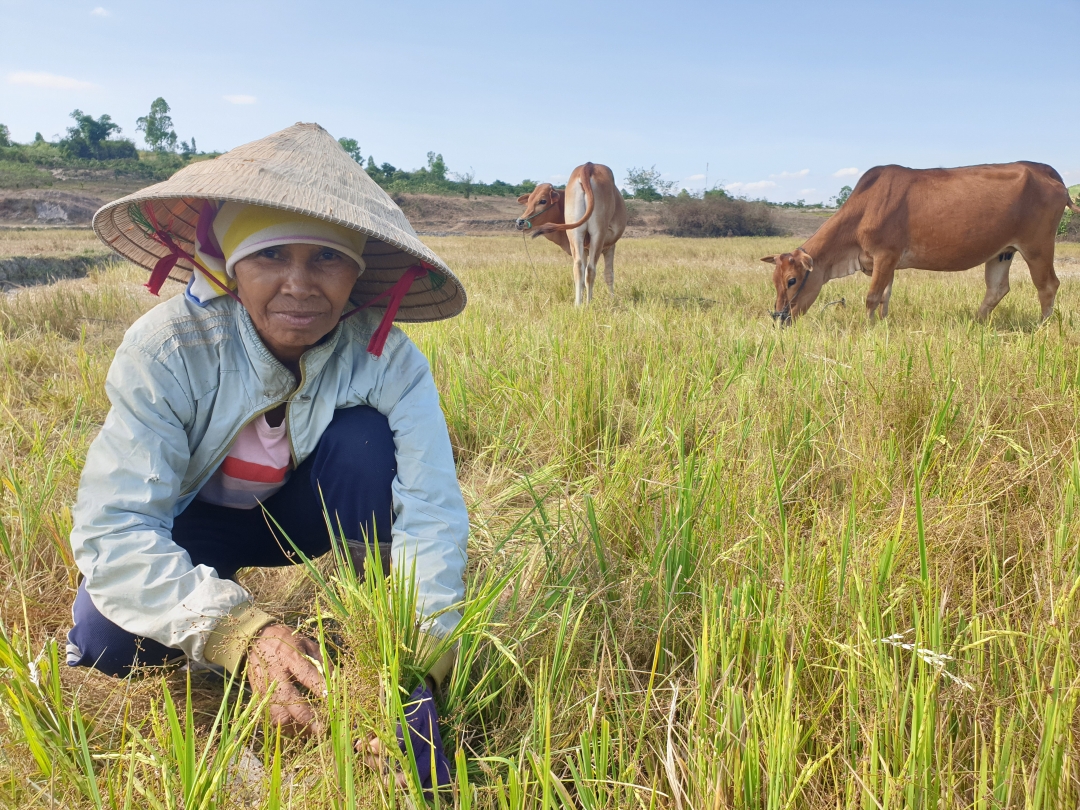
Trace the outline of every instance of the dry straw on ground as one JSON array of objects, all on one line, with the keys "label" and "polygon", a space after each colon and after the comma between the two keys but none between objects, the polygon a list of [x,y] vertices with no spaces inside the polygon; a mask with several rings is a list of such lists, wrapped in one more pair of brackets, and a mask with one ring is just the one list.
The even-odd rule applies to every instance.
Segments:
[{"label": "dry straw on ground", "polygon": [[[1040,327],[1034,288],[1014,264],[1013,290],[987,326],[971,321],[983,293],[980,271],[950,276],[900,272],[888,324],[866,326],[862,277],[828,284],[821,299],[847,298],[847,307],[815,308],[795,329],[776,330],[767,315],[773,292],[758,257],[794,246],[793,239],[630,240],[617,249],[616,299],[575,311],[568,261],[551,246],[532,246],[535,274],[519,239],[431,239],[470,290],[470,308],[455,320],[407,329],[432,360],[472,516],[470,626],[461,638],[465,659],[446,698],[444,736],[457,754],[457,807],[859,808],[1066,808],[1080,802],[1076,715],[1080,653],[1071,623],[1080,585],[1080,448],[1080,323],[1074,265],[1080,250],[1063,244],[1058,315]],[[49,641],[61,638],[76,577],[66,545],[71,503],[86,446],[107,412],[101,384],[113,349],[130,321],[155,302],[137,285],[142,273],[120,265],[90,279],[31,290],[0,300],[0,575],[1,805],[33,807],[350,807],[389,803],[382,781],[355,768],[350,739],[364,729],[393,730],[378,688],[410,677],[397,635],[408,630],[402,593],[330,579],[320,587],[304,571],[250,572],[245,580],[267,607],[294,621],[318,605],[328,637],[344,647],[328,707],[332,736],[307,745],[275,742],[256,707],[243,703],[215,727],[224,688],[197,678],[189,700],[181,673],[118,682],[50,665]]]}]

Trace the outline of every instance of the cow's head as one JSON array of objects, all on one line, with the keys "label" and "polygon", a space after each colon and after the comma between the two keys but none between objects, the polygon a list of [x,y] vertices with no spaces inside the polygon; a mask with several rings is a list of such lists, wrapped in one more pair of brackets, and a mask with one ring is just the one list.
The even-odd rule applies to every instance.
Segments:
[{"label": "cow's head", "polygon": [[515,223],[518,230],[526,230],[548,222],[557,221],[560,209],[559,204],[561,197],[560,192],[549,183],[541,183],[530,194],[522,195],[518,198],[518,203],[526,205],[526,209]]},{"label": "cow's head", "polygon": [[802,290],[813,268],[813,258],[800,247],[793,252],[762,257],[761,261],[774,265],[773,280],[776,291],[776,302],[772,317],[786,325],[793,318],[792,305],[798,295]]}]

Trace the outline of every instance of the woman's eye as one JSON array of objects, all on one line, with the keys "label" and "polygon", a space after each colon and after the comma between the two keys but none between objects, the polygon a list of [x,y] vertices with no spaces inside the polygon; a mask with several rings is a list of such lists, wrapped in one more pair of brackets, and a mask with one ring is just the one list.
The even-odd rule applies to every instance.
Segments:
[{"label": "woman's eye", "polygon": [[280,255],[280,251],[276,248],[268,248],[259,252],[259,255],[271,259],[277,259]]},{"label": "woman's eye", "polygon": [[331,250],[327,250],[322,252],[319,258],[324,261],[332,261],[337,260],[341,258],[340,254],[336,253],[337,252]]}]

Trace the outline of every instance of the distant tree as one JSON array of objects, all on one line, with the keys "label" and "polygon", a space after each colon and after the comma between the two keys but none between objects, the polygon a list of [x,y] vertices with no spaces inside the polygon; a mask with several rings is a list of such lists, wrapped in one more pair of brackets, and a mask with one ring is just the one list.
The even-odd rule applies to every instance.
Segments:
[{"label": "distant tree", "polygon": [[853,191],[852,187],[846,185],[841,188],[839,193],[829,200],[833,207],[839,208],[847,201]]},{"label": "distant tree", "polygon": [[186,141],[181,142],[180,147],[181,154],[186,158],[189,158],[197,154],[197,145],[194,137],[192,137],[190,143],[190,144]]},{"label": "distant tree", "polygon": [[357,141],[351,138],[341,138],[337,141],[351,158],[359,164],[363,165],[363,160],[360,147]]},{"label": "distant tree", "polygon": [[447,167],[442,155],[429,150],[427,154],[427,171],[432,178],[438,181],[445,181],[447,177]]},{"label": "distant tree", "polygon": [[455,181],[464,185],[463,193],[466,199],[470,199],[475,178],[475,171],[471,168],[467,173],[454,173],[453,176]]},{"label": "distant tree", "polygon": [[170,152],[175,151],[178,139],[173,127],[173,123],[169,113],[171,109],[163,97],[159,97],[152,102],[148,115],[137,119],[136,124],[137,131],[143,132],[145,142],[150,149],[157,152]]},{"label": "distant tree", "polygon": [[45,140],[40,132],[35,132],[34,142],[35,144],[40,143],[45,143]]},{"label": "distant tree", "polygon": [[11,146],[10,135],[10,129],[5,125],[0,123],[0,146],[4,147]]},{"label": "distant tree", "polygon": [[60,140],[60,146],[77,158],[102,160],[128,158],[138,158],[134,143],[129,140],[111,140],[111,135],[121,133],[121,127],[113,121],[109,115],[105,114],[96,119],[77,109],[70,114],[77,124],[67,129],[67,137]]},{"label": "distant tree", "polygon": [[369,156],[365,168],[366,173],[379,184],[385,184],[391,181],[394,175],[399,170],[391,164],[385,162],[380,165],[375,162],[373,156]]},{"label": "distant tree", "polygon": [[628,169],[625,183],[629,188],[633,198],[649,201],[659,200],[666,196],[670,195],[676,183],[672,181],[663,181],[661,174],[654,165],[650,168],[634,168]]}]

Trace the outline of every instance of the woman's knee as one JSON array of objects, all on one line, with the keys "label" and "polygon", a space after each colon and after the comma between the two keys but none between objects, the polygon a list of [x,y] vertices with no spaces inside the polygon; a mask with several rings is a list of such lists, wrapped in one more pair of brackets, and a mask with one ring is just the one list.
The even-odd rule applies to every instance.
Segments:
[{"label": "woman's knee", "polygon": [[337,411],[332,422],[324,432],[315,451],[311,473],[311,484],[315,492],[319,493],[331,514],[341,521],[347,539],[358,540],[377,536],[379,542],[389,542],[392,517],[392,484],[397,472],[394,438],[386,416],[366,405]]},{"label": "woman's knee", "polygon": [[326,487],[328,478],[347,476],[353,481],[366,487],[389,488],[396,474],[396,462],[394,438],[387,417],[375,409],[366,405],[336,411],[334,418],[321,437],[316,452],[316,463],[313,470],[313,480]]},{"label": "woman's knee", "polygon": [[166,647],[158,642],[137,636],[123,629],[101,614],[92,601],[83,584],[79,587],[72,609],[73,625],[68,634],[67,647],[67,665],[72,666],[88,666],[114,677],[125,677],[137,666],[158,666],[182,656],[182,651]]}]

